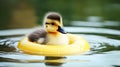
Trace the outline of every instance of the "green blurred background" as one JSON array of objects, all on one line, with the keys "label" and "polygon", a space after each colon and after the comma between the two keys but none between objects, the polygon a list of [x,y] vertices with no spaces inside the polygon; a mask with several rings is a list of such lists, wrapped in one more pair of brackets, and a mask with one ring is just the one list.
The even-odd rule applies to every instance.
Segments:
[{"label": "green blurred background", "polygon": [[0,0],[0,29],[7,29],[24,28],[29,28],[34,27],[38,25],[41,25],[43,20],[44,14],[51,11],[58,12],[63,16],[64,25],[69,26],[71,21],[87,21],[86,17],[87,19],[90,16],[97,16],[102,18],[101,21],[107,20],[114,21],[120,21],[120,0]]}]

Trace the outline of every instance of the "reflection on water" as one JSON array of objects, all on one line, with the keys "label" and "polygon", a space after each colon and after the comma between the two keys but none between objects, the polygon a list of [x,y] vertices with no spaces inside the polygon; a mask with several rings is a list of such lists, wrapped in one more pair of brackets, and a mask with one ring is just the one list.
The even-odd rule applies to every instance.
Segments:
[{"label": "reflection on water", "polygon": [[[60,66],[64,63],[63,60],[64,62],[66,57],[47,57],[46,55],[45,60],[52,60],[53,62],[45,62],[46,65],[51,66]],[[55,60],[56,62],[53,61]],[[57,61],[58,59],[58,63]]]},{"label": "reflection on water", "polygon": [[[119,25],[117,25],[118,24],[120,23],[114,22],[117,23],[116,25],[115,24],[116,28],[111,29],[105,26],[105,24],[107,25],[107,23],[103,24],[105,23],[94,22],[97,23],[94,25],[92,26],[85,26],[83,22],[79,21],[81,22],[76,21],[78,22],[73,22],[76,24],[80,24],[76,27],[65,27],[65,30],[71,33],[72,33],[83,36],[84,37],[87,39],[91,46],[91,51],[90,51],[87,53],[80,55],[74,56],[56,57],[48,57],[33,55],[24,54],[18,51],[18,48],[16,48],[18,41],[22,38],[24,34],[31,32],[34,29],[19,29],[5,30],[1,30],[0,33],[0,66],[3,67],[37,67],[54,67],[52,66],[61,67],[73,67],[77,66],[86,67],[118,67],[120,66],[119,62],[120,62],[119,58],[120,58],[120,32],[118,29]],[[79,27],[79,25],[83,25],[86,27]],[[95,23],[93,22],[94,23],[89,22],[86,23],[93,24]],[[106,27],[98,26],[100,24],[104,26]],[[96,25],[96,24],[98,23],[98,25]],[[112,23],[113,23],[113,22],[109,22]],[[96,28],[95,25],[97,26]],[[17,32],[18,31],[20,32]]]}]

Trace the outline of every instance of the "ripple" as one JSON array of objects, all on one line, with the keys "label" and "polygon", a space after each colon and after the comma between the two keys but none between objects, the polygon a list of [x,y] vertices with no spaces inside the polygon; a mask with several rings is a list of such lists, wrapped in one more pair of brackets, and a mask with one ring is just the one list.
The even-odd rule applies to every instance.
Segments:
[{"label": "ripple", "polygon": [[106,37],[95,35],[81,35],[84,37],[88,40],[91,46],[91,50],[97,52],[103,52],[116,50],[120,50],[120,40],[115,39],[111,39]]},{"label": "ripple", "polygon": [[96,21],[72,21],[71,25],[78,26],[85,26],[96,27],[100,27],[113,26],[120,26],[120,23],[116,21],[106,21],[102,22]]},{"label": "ripple", "polygon": [[80,32],[78,33],[93,33],[106,34],[116,35],[120,35],[120,31],[119,30],[109,29],[102,28],[98,28],[84,27],[67,27],[64,29],[68,32],[76,33]]}]

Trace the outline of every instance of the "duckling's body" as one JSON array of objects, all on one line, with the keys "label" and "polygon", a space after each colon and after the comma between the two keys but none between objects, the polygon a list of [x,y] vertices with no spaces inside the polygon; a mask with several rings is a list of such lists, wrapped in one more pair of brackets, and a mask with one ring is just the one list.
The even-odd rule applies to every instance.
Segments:
[{"label": "duckling's body", "polygon": [[51,33],[47,34],[47,36],[48,42],[45,44],[52,45],[68,45],[69,43],[69,39],[67,35],[65,34],[59,33],[55,34],[57,33]]}]

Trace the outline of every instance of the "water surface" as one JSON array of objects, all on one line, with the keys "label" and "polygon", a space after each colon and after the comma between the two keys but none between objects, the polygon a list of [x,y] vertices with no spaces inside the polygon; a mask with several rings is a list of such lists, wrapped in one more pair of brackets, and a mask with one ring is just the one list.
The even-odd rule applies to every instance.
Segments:
[{"label": "water surface", "polygon": [[[120,32],[119,28],[120,24],[119,22],[108,22],[108,21],[104,23],[98,22],[95,23],[87,22],[88,25],[84,24],[83,21],[72,21],[74,22],[70,25],[74,25],[71,27],[65,27],[65,29],[67,32],[83,36],[86,40],[90,43],[91,49],[90,51],[84,54],[75,56],[68,56],[60,58],[59,57],[55,58],[47,58],[46,61],[44,56],[30,55],[22,53],[18,51],[17,45],[20,39],[26,34],[32,31],[34,29],[16,29],[4,30],[0,30],[0,67],[35,67],[47,67],[49,66],[54,67],[52,66],[61,67],[120,67]],[[113,25],[110,25],[111,24]]]}]

